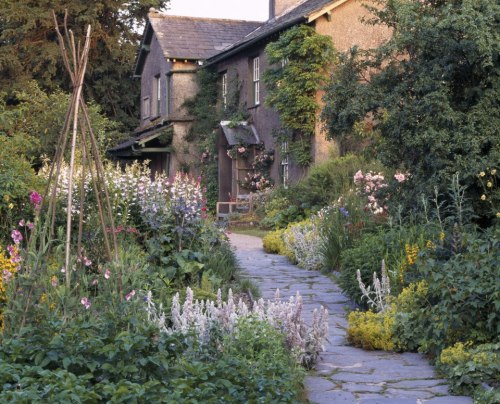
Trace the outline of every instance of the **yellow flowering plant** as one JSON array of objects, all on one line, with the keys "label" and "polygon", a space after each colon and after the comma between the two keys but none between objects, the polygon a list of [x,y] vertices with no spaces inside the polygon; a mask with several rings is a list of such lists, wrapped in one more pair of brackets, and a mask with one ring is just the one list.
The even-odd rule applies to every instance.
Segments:
[{"label": "yellow flowering plant", "polygon": [[490,213],[493,217],[500,218],[500,189],[499,184],[500,182],[497,168],[488,168],[478,173],[477,177],[483,191],[481,195],[480,194],[480,199],[485,207]]}]

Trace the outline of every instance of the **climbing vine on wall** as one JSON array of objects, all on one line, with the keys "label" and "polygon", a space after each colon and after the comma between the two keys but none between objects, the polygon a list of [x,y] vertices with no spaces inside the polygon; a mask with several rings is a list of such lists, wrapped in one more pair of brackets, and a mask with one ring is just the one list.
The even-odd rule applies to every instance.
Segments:
[{"label": "climbing vine on wall", "polygon": [[240,121],[247,119],[246,108],[239,104],[239,94],[241,85],[236,72],[228,72],[229,80],[226,107],[222,107],[221,96],[220,76],[214,70],[207,68],[197,71],[197,77],[198,91],[197,95],[183,104],[194,119],[186,140],[195,145],[199,152],[198,168],[202,178],[202,185],[206,187],[207,207],[214,212],[218,197],[217,132],[216,130],[221,120]]},{"label": "climbing vine on wall", "polygon": [[315,132],[316,117],[319,107],[316,97],[327,76],[328,67],[332,64],[335,52],[330,37],[318,34],[315,29],[307,25],[301,25],[292,28],[283,33],[278,40],[267,45],[266,51],[271,68],[264,73],[264,80],[268,93],[266,100],[266,104],[277,109],[284,129],[277,134],[278,140],[288,141],[289,152],[297,164],[304,166],[308,165],[312,162],[311,149],[311,138]]}]

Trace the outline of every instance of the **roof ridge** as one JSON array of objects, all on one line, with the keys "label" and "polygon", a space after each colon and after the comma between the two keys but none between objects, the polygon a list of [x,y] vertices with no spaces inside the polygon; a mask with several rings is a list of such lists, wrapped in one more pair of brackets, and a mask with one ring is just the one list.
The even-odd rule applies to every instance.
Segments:
[{"label": "roof ridge", "polygon": [[185,19],[203,21],[212,21],[235,22],[252,23],[259,24],[263,25],[266,21],[245,20],[239,19],[218,18],[206,17],[194,17],[190,16],[172,15],[161,13],[156,12],[150,13],[152,12],[148,13],[148,18],[166,18]]}]

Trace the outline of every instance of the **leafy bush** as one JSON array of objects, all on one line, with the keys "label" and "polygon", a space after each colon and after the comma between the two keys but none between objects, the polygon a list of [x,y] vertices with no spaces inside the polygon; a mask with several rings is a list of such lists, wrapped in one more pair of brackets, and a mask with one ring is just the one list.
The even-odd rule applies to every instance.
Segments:
[{"label": "leafy bush", "polygon": [[319,214],[322,219],[321,226],[321,244],[320,249],[323,259],[325,268],[332,270],[339,269],[342,251],[352,247],[356,241],[360,238],[363,231],[370,227],[371,215],[363,209],[363,202],[359,196],[352,192],[348,192],[331,205],[321,210]]},{"label": "leafy bush", "polygon": [[290,224],[283,234],[283,240],[286,248],[285,251],[288,258],[300,267],[306,269],[318,270],[323,268],[323,260],[320,253],[321,244],[320,235],[320,218],[316,216],[312,216],[311,218],[297,223]]},{"label": "leafy bush", "polygon": [[500,292],[498,288],[498,265],[500,258],[500,226],[480,234],[472,233],[456,233],[449,244],[425,250],[417,259],[418,275],[428,283],[428,290],[425,299],[418,299],[416,306],[406,315],[396,321],[401,325],[397,336],[412,349],[416,340],[419,350],[436,356],[445,348],[461,341],[470,341],[474,344],[481,344],[495,341],[500,331]]},{"label": "leafy bush", "polygon": [[292,202],[298,205],[317,210],[335,201],[354,187],[353,178],[355,173],[362,167],[368,170],[380,171],[384,169],[380,163],[376,162],[368,162],[359,156],[351,155],[334,158],[313,166],[310,170],[306,178],[301,181],[296,185],[292,187],[293,192],[290,193]]},{"label": "leafy bush", "polygon": [[280,228],[279,230],[273,231],[266,234],[263,239],[263,247],[266,253],[283,255],[287,255],[286,251],[286,247],[283,238],[284,230]]},{"label": "leafy bush", "polygon": [[157,329],[144,326],[139,317],[128,312],[121,312],[114,315],[82,318],[64,324],[58,321],[48,322],[36,330],[27,329],[13,338],[4,339],[0,353],[0,382],[3,386],[0,397],[3,402],[18,401],[104,401],[118,402],[136,400],[163,401],[166,397],[174,401],[218,401],[222,400],[243,402],[262,400],[279,397],[285,402],[297,401],[300,392],[303,373],[289,354],[285,346],[283,336],[268,325],[259,321],[241,322],[235,335],[224,339],[222,351],[215,346],[209,346],[199,350],[186,344],[187,339],[177,334],[158,333]]},{"label": "leafy bush", "polygon": [[450,385],[451,391],[455,394],[474,395],[475,402],[482,403],[496,403],[500,401],[500,343],[495,343],[483,344],[473,347],[468,344],[459,342],[454,345],[443,350],[439,358],[438,364],[438,368],[450,381]]},{"label": "leafy bush", "polygon": [[384,350],[391,351],[395,349],[394,336],[393,332],[394,318],[395,312],[393,307],[392,309],[377,313],[370,311],[363,312],[359,311],[352,311],[348,316],[347,340],[353,345],[369,350]]},{"label": "leafy bush", "polygon": [[363,283],[370,285],[374,271],[380,278],[380,263],[384,258],[391,281],[392,294],[397,295],[404,286],[421,279],[421,275],[417,274],[418,267],[415,263],[417,252],[424,250],[427,246],[436,247],[431,241],[437,232],[435,226],[409,225],[388,227],[379,226],[377,232],[371,233],[364,233],[354,247],[341,251],[341,272],[339,278],[339,283],[345,294],[351,298],[363,308],[368,308],[366,304],[361,298],[361,294],[356,277],[356,270],[360,270]]}]

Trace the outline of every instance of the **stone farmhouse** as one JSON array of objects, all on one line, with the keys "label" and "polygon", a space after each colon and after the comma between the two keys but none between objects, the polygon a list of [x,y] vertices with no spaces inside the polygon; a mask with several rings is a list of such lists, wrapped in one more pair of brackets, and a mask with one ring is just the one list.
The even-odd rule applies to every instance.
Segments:
[{"label": "stone farmhouse", "polygon": [[[219,77],[220,103],[224,104],[228,95],[228,84],[237,76],[240,86],[239,101],[245,108],[249,119],[236,125],[221,121],[218,145],[219,201],[228,201],[229,197],[248,193],[241,185],[241,179],[252,170],[251,166],[237,156],[229,157],[227,150],[237,144],[255,145],[274,150],[274,159],[270,169],[270,176],[275,183],[287,184],[299,180],[304,174],[304,169],[288,159],[287,144],[277,144],[273,133],[280,128],[280,120],[277,111],[265,105],[266,89],[261,76],[269,66],[265,51],[266,44],[276,40],[287,29],[302,24],[308,24],[321,34],[330,36],[336,50],[345,51],[356,45],[361,48],[374,48],[390,35],[389,31],[362,23],[360,19],[368,14],[361,0],[269,0],[269,19],[264,22],[170,16],[152,9],[149,14],[135,68],[134,75],[141,78],[141,119],[133,138],[109,150],[110,154],[119,159],[149,159],[153,172],[162,171],[170,175],[179,170],[190,170],[196,152],[191,144],[185,140],[193,119],[184,106],[185,101],[197,94],[196,72],[208,66],[217,71]],[[314,163],[325,159],[331,154],[333,145],[327,142],[318,118],[312,142],[312,157]],[[320,104],[322,93],[318,92],[317,99]]]}]

